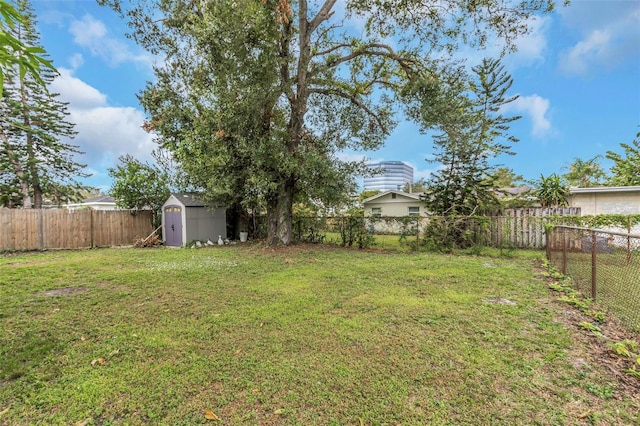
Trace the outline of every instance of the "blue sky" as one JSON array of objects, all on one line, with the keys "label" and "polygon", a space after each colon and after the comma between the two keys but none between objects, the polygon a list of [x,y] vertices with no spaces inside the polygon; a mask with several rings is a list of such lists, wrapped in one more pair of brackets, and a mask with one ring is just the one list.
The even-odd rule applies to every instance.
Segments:
[{"label": "blue sky", "polygon": [[[532,33],[518,41],[519,51],[502,60],[514,80],[511,92],[521,97],[509,107],[510,113],[524,116],[511,126],[511,133],[521,140],[513,148],[517,155],[499,159],[500,163],[529,179],[537,179],[542,174],[561,173],[575,158],[588,159],[611,150],[621,152],[620,142],[631,143],[640,127],[640,0],[573,0],[570,7],[558,6],[554,13],[540,17],[532,22]],[[153,58],[124,35],[128,28],[111,9],[98,6],[94,0],[33,0],[41,41],[60,73],[51,88],[69,103],[70,121],[75,122],[78,133],[74,141],[86,154],[78,158],[93,175],[85,183],[107,191],[111,183],[106,169],[115,165],[120,155],[129,154],[141,160],[150,160],[150,153],[155,147],[151,136],[140,129],[145,116],[135,96],[153,76],[152,69]],[[362,153],[346,152],[344,158],[359,158],[363,155],[372,160],[401,160],[414,166],[416,179],[427,176],[437,165],[424,161],[434,155],[430,136],[421,134],[413,123],[401,122],[380,150]],[[490,47],[485,52],[462,52],[474,66],[482,57],[495,55],[498,49]]]}]

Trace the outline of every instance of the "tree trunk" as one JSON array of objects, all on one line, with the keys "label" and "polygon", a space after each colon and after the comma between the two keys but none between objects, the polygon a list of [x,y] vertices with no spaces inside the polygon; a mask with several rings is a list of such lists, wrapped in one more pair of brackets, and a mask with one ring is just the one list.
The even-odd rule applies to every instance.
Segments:
[{"label": "tree trunk", "polygon": [[39,184],[34,184],[33,189],[34,194],[33,203],[33,208],[37,209],[41,209],[43,205],[43,192]]},{"label": "tree trunk", "polygon": [[293,199],[295,188],[295,180],[293,177],[289,177],[286,181],[281,184],[278,193],[277,219],[278,229],[277,228],[278,243],[284,245],[289,245],[294,242],[292,221]]},{"label": "tree trunk", "polygon": [[267,199],[267,245],[273,246],[278,244],[278,222],[277,197],[272,197]]}]

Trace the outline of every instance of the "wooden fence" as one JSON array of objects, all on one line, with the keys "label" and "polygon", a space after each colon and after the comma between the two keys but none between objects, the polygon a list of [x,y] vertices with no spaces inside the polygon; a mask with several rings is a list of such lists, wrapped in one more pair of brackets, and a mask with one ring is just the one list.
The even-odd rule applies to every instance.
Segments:
[{"label": "wooden fence", "polygon": [[13,250],[31,250],[59,248],[64,249],[72,249],[127,245],[131,245],[136,238],[148,236],[153,230],[151,221],[152,211],[104,211],[87,209],[83,210],[49,209],[12,209],[0,208],[0,251]]},{"label": "wooden fence", "polygon": [[510,209],[505,210],[503,216],[492,217],[492,226],[494,243],[500,243],[507,242],[511,245],[521,248],[544,248],[546,244],[545,237],[545,217],[552,216],[581,215],[581,207],[558,207],[556,208],[532,208]]}]

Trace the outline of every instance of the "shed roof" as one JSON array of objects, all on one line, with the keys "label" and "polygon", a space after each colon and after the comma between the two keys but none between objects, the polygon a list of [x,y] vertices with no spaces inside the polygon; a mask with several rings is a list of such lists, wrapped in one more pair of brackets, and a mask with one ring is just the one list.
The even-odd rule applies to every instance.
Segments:
[{"label": "shed roof", "polygon": [[177,199],[181,203],[186,207],[203,207],[207,204],[201,199],[199,194],[195,193],[171,193],[171,195]]}]

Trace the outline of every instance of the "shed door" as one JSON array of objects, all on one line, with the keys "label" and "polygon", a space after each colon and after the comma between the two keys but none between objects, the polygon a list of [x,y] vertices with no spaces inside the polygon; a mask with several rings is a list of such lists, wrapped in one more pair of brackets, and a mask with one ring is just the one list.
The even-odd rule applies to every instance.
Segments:
[{"label": "shed door", "polygon": [[175,206],[169,206],[164,209],[165,225],[165,244],[168,246],[183,246],[182,235],[182,211],[181,207]]}]

